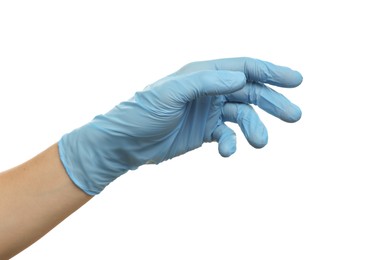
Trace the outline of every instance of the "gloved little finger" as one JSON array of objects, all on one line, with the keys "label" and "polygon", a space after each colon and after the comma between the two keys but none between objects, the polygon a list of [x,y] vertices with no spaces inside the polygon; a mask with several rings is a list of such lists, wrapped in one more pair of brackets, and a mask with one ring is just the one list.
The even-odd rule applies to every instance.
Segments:
[{"label": "gloved little finger", "polygon": [[228,157],[235,153],[236,149],[236,136],[235,132],[223,123],[217,127],[214,131],[212,135],[213,140],[217,141],[218,143],[218,147],[220,155],[224,157]]},{"label": "gloved little finger", "polygon": [[299,107],[294,104],[281,94],[261,83],[247,83],[245,87],[231,94],[226,95],[227,100],[231,102],[237,102],[254,104],[258,106],[265,111],[274,116],[277,117],[286,122],[294,122],[298,121],[301,117],[302,113]]},{"label": "gloved little finger", "polygon": [[258,148],[262,148],[267,144],[268,140],[268,135],[267,130],[264,124],[262,123],[257,114],[251,106],[247,104],[239,103],[226,103],[223,107],[222,113],[222,117],[223,121],[227,121],[237,123],[240,127],[244,135],[248,141],[253,147]]}]

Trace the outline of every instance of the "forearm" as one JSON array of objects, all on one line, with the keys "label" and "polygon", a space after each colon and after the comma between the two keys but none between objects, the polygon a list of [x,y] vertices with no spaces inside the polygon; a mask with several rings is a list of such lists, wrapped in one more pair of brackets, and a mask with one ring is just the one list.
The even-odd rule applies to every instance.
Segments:
[{"label": "forearm", "polygon": [[0,259],[7,259],[18,253],[36,241],[93,197],[86,194],[74,185],[66,173],[59,158],[57,143],[43,152],[27,162],[17,167],[0,174]]}]

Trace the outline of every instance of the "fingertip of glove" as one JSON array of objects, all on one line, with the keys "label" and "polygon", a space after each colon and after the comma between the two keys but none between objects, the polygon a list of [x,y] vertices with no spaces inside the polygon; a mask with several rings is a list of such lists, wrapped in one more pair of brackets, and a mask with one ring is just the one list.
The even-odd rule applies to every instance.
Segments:
[{"label": "fingertip of glove", "polygon": [[300,108],[298,106],[294,105],[289,109],[288,113],[285,114],[289,115],[285,118],[284,119],[285,122],[292,123],[296,122],[300,120],[302,116],[302,112]]},{"label": "fingertip of glove", "polygon": [[301,73],[297,71],[295,71],[296,73],[296,84],[297,86],[301,84],[303,80],[303,77]]},{"label": "fingertip of glove", "polygon": [[219,145],[219,152],[221,156],[225,158],[229,157],[236,152],[236,144],[234,143],[230,143],[226,142]]},{"label": "fingertip of glove", "polygon": [[220,155],[225,158],[227,158],[234,154],[236,152],[234,151],[227,151],[223,150],[225,151],[219,151]]},{"label": "fingertip of glove", "polygon": [[266,130],[265,128],[262,134],[257,136],[257,138],[248,139],[250,143],[253,147],[258,149],[262,148],[266,146],[268,142],[268,134]]},{"label": "fingertip of glove", "polygon": [[287,82],[286,87],[293,88],[298,86],[302,83],[303,79],[303,77],[301,73],[297,71],[293,70],[292,69],[290,74],[289,72],[290,75],[286,76],[288,78]]}]

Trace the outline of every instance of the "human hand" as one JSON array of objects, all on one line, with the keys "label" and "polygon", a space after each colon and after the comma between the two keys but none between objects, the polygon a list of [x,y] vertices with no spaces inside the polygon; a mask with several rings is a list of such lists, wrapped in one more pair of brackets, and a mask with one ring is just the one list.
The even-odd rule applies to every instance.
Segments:
[{"label": "human hand", "polygon": [[235,58],[191,63],[174,73],[154,83],[127,101],[122,102],[106,114],[95,117],[90,123],[63,136],[59,143],[61,160],[69,176],[77,186],[90,195],[98,194],[106,186],[123,173],[148,163],[157,164],[199,147],[205,142],[217,141],[220,155],[227,157],[236,152],[236,142],[235,133],[223,122],[230,121],[239,125],[249,143],[256,148],[261,148],[267,143],[268,135],[265,127],[250,104],[254,104],[271,114],[287,122],[294,122],[300,119],[301,115],[300,109],[283,96],[265,85],[265,83],[282,87],[296,87],[301,83],[302,77],[298,72],[266,62],[249,58]]}]

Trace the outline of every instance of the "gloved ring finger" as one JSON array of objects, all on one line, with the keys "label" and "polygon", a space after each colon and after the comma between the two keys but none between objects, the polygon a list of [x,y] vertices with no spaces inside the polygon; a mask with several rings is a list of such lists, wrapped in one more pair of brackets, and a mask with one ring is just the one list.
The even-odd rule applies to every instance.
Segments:
[{"label": "gloved ring finger", "polygon": [[268,135],[267,130],[265,126],[261,121],[254,109],[249,104],[239,103],[231,103],[229,102],[224,104],[222,111],[222,120],[231,122],[236,123],[239,125],[244,135],[248,141],[253,147],[258,148],[262,148],[267,144],[268,140]]}]

